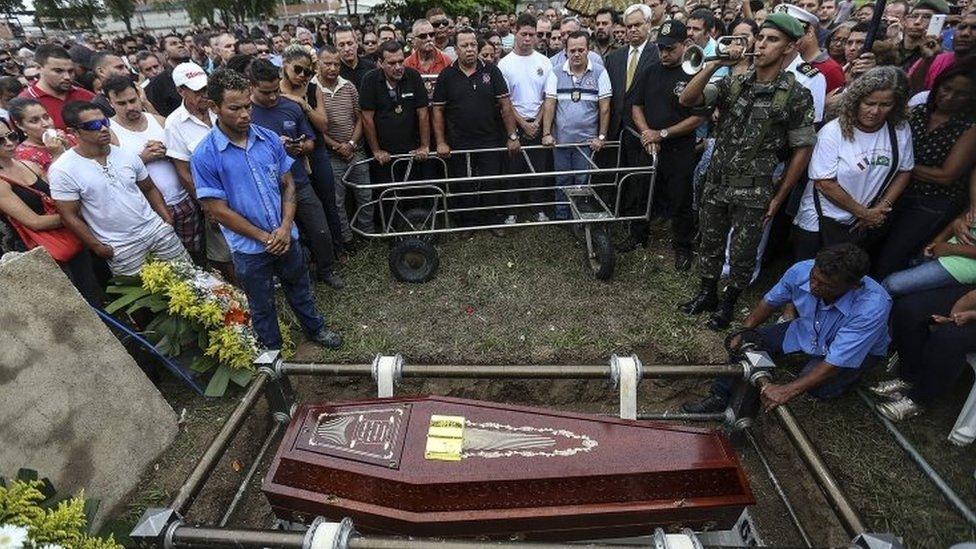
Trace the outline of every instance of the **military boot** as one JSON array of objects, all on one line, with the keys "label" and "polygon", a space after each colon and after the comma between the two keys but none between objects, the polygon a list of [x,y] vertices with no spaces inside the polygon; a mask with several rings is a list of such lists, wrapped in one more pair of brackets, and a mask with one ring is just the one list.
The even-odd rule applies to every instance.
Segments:
[{"label": "military boot", "polygon": [[688,302],[680,304],[679,310],[687,314],[698,314],[705,311],[714,311],[718,303],[717,292],[717,287],[718,283],[716,279],[708,278],[701,278],[701,287],[698,294]]},{"label": "military boot", "polygon": [[728,327],[735,315],[735,309],[737,301],[742,291],[732,287],[728,287],[725,292],[716,312],[713,313],[707,323],[708,328],[715,331],[721,331]]}]

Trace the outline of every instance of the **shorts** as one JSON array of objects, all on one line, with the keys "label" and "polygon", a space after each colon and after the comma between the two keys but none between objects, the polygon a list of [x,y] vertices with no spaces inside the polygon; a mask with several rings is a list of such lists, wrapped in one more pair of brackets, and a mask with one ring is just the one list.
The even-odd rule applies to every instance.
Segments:
[{"label": "shorts", "polygon": [[203,239],[203,219],[199,208],[192,197],[187,196],[184,200],[172,205],[167,206],[173,218],[173,227],[178,237],[188,252],[197,252],[201,250]]},{"label": "shorts", "polygon": [[141,270],[146,260],[147,256],[152,255],[155,259],[168,260],[181,260],[190,261],[189,255],[172,227],[160,220],[159,226],[155,228],[146,236],[131,242],[117,245],[113,244],[114,256],[106,261],[113,275],[125,275],[130,276],[137,275]]}]

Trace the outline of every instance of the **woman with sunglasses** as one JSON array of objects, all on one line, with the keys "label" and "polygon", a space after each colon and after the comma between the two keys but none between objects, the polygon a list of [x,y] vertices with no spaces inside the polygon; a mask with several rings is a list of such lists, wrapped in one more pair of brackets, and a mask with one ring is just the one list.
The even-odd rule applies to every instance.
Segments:
[{"label": "woman with sunglasses", "polygon": [[16,157],[21,160],[29,161],[39,166],[44,175],[52,163],[66,150],[77,144],[73,137],[65,133],[55,129],[53,120],[44,107],[36,100],[28,98],[17,98],[11,100],[8,105],[10,119],[25,138],[16,149]]},{"label": "woman with sunglasses", "polygon": [[51,199],[49,186],[42,176],[40,167],[32,162],[15,158],[15,149],[18,143],[13,127],[6,121],[0,119],[0,214],[19,238],[16,248],[27,250],[42,246],[58,261],[59,265],[86,300],[95,305],[101,305],[102,291],[93,272],[91,256],[74,234],[64,227],[60,215],[56,213]]},{"label": "woman with sunglasses", "polygon": [[282,55],[282,77],[280,83],[281,95],[299,104],[302,108],[312,125],[320,132],[324,132],[326,128],[326,117],[324,109],[324,100],[317,101],[317,107],[313,108],[306,99],[310,81],[316,74],[314,56],[302,45],[293,45],[286,48]]}]

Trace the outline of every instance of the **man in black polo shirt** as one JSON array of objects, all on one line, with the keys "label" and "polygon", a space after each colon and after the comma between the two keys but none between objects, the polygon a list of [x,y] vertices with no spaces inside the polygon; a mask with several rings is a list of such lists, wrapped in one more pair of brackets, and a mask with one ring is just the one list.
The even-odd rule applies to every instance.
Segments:
[{"label": "man in black polo shirt", "polygon": [[339,51],[340,61],[340,77],[350,81],[359,90],[365,75],[376,68],[376,64],[368,58],[358,56],[359,45],[355,32],[352,27],[342,26],[337,28],[334,34],[335,47]]},{"label": "man in black polo shirt", "polygon": [[[493,64],[486,65],[478,58],[477,39],[474,29],[465,28],[458,31],[456,38],[457,60],[438,75],[433,94],[433,123],[438,157],[451,158],[452,149],[498,148],[505,142],[510,154],[520,150],[515,119],[507,85],[500,70]],[[452,191],[476,191],[486,189],[504,189],[504,185],[496,184],[482,185],[475,177],[500,174],[502,156],[497,153],[480,153],[471,155],[472,180],[463,185],[454,185]],[[462,208],[498,204],[499,195],[489,199],[478,195],[454,199],[452,206]],[[486,214],[475,211],[458,216],[461,222],[485,224],[500,221],[500,212]],[[452,177],[465,177],[467,173],[466,155],[455,155],[450,163]]]},{"label": "man in black polo shirt", "polygon": [[[395,40],[388,40],[380,46],[380,69],[369,72],[363,79],[359,97],[367,141],[378,164],[384,166],[390,162],[390,155],[412,153],[417,160],[424,161],[428,156],[430,126],[428,116],[428,99],[425,87],[418,71],[404,67],[404,53],[401,44]],[[373,182],[382,183],[391,181],[390,169],[374,169]],[[404,169],[406,164],[401,162],[397,169]]]},{"label": "man in black polo shirt", "polygon": [[[657,40],[661,63],[651,65],[638,77],[636,98],[631,110],[634,124],[641,137],[641,142],[647,152],[660,150],[660,160],[657,169],[654,201],[665,205],[672,222],[672,244],[675,255],[675,269],[686,272],[691,267],[694,220],[692,209],[692,176],[696,161],[694,152],[695,142],[695,130],[705,119],[701,110],[681,106],[678,99],[687,82],[692,78],[681,69],[681,60],[685,50],[686,28],[682,22],[666,21],[660,28]],[[634,243],[646,243],[648,236],[648,222],[642,221],[630,224],[630,241]],[[643,189],[645,199],[647,190]]]}]

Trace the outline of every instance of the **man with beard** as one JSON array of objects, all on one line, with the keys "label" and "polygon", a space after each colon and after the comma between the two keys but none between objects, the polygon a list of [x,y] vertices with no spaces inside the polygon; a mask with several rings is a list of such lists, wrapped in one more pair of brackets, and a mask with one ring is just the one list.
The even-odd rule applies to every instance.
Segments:
[{"label": "man with beard", "polygon": [[203,228],[201,214],[193,198],[181,183],[172,160],[166,155],[164,119],[158,115],[145,112],[137,86],[126,75],[113,75],[104,82],[102,90],[116,113],[112,119],[112,131],[121,149],[139,157],[145,165],[154,184],[159,191],[172,217],[173,227],[186,250],[199,262],[203,257],[197,257],[202,248]]},{"label": "man with beard", "polygon": [[173,82],[173,70],[177,65],[187,62],[190,58],[190,54],[183,40],[175,34],[171,34],[164,37],[162,41],[162,49],[166,59],[167,68],[153,79],[147,86],[145,91],[147,97],[160,115],[166,117],[179,107],[182,102],[182,98]]},{"label": "man with beard", "polygon": [[595,18],[595,29],[593,37],[592,49],[599,55],[604,58],[616,49],[612,33],[614,27],[619,21],[619,17],[617,13],[613,8],[605,7],[597,11]]},{"label": "man with beard", "polygon": [[909,82],[911,90],[915,92],[931,89],[937,77],[943,72],[959,61],[971,59],[976,50],[973,49],[976,44],[976,12],[971,12],[963,17],[956,27],[953,43],[953,51],[940,53],[941,49],[940,43],[935,39],[921,46],[921,59],[914,65],[909,73]]},{"label": "man with beard", "polygon": [[[804,29],[796,19],[784,13],[773,13],[766,18],[755,45],[754,70],[709,84],[719,67],[737,64],[743,50],[741,43],[732,43],[728,48],[729,58],[708,62],[690,81],[681,93],[680,102],[684,107],[716,106],[721,114],[716,131],[715,147],[702,193],[700,216],[699,274],[702,288],[694,298],[679,307],[687,315],[716,310],[706,325],[713,330],[724,330],[733,318],[738,298],[750,282],[757,260],[756,253],[765,225],[773,219],[807,166],[815,139],[813,101],[809,91],[797,82],[793,73],[784,70],[790,56],[795,53],[795,43],[804,36]],[[717,292],[730,230],[732,234],[729,250],[730,272],[728,286],[719,305]],[[778,152],[788,148],[791,152],[784,175],[778,183],[771,176],[779,163]]]},{"label": "man with beard", "polygon": [[35,99],[41,104],[50,116],[56,128],[63,130],[66,128],[61,111],[68,102],[75,101],[89,101],[94,97],[93,93],[73,84],[73,63],[67,50],[54,44],[46,44],[38,47],[35,54],[35,60],[40,67],[40,78],[22,91],[18,97]]},{"label": "man with beard", "polygon": [[358,56],[358,44],[355,31],[351,27],[343,26],[337,28],[334,35],[335,46],[338,51],[341,60],[340,75],[345,79],[349,81],[358,89],[361,85],[364,75],[376,68],[375,63],[368,58]]}]

